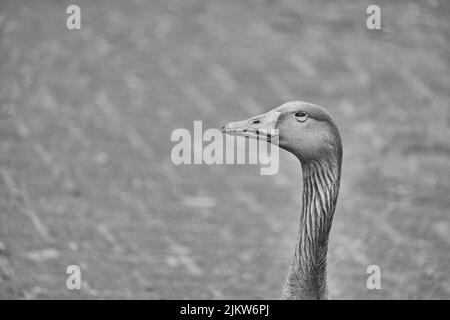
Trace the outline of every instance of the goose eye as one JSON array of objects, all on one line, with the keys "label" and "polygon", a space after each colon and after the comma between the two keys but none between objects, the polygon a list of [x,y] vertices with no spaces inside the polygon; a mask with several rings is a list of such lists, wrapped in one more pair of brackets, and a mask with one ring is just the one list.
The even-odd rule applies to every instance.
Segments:
[{"label": "goose eye", "polygon": [[302,122],[306,121],[308,117],[308,114],[304,112],[297,112],[296,114],[295,112],[295,117],[297,121]]}]

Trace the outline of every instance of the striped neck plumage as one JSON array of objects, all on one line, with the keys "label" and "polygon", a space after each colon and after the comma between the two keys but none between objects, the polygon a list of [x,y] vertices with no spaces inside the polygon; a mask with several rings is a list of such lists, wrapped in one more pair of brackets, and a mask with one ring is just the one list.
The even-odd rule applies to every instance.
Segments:
[{"label": "striped neck plumage", "polygon": [[310,161],[302,164],[303,174],[303,190],[302,207],[297,244],[283,292],[283,297],[289,299],[328,299],[328,292],[326,278],[326,272],[328,241],[339,190],[341,166],[340,159],[323,159]]}]

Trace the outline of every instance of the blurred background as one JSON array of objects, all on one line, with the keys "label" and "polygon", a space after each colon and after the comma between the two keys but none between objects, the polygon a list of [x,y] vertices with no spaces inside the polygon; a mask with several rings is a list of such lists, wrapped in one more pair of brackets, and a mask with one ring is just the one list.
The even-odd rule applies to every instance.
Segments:
[{"label": "blurred background", "polygon": [[[101,298],[174,299],[258,299],[279,298],[295,243],[301,202],[301,172],[296,158],[281,150],[280,171],[275,176],[261,176],[257,165],[174,165],[170,159],[172,130],[179,128],[193,129],[193,120],[203,120],[203,128],[220,128],[224,123],[262,113],[292,99],[304,100],[324,106],[334,115],[344,142],[344,156],[340,195],[331,234],[328,261],[329,288],[334,299],[449,299],[450,207],[450,3],[444,0],[355,2],[280,0],[223,1],[215,0],[42,1],[0,0],[0,299]],[[366,7],[372,3],[381,6],[382,31],[366,29]],[[81,267],[82,290],[66,289],[66,267],[73,264]],[[81,30],[66,29],[66,8],[73,3],[81,7]],[[366,268],[373,263],[381,268],[381,290],[368,290]]]}]

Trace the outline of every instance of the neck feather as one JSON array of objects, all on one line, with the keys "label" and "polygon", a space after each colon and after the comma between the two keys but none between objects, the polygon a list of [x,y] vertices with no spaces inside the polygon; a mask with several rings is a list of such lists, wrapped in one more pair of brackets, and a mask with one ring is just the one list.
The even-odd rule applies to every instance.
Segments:
[{"label": "neck feather", "polygon": [[283,292],[283,298],[292,299],[328,299],[328,293],[326,278],[326,272],[328,240],[339,190],[341,165],[340,159],[323,159],[308,162],[302,165],[303,173],[303,190],[302,207],[297,244]]}]

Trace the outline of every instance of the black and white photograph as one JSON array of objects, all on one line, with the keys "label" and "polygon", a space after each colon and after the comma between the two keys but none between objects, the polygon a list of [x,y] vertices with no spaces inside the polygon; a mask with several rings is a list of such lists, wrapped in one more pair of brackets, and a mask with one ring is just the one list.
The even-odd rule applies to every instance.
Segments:
[{"label": "black and white photograph", "polygon": [[[265,319],[274,315],[268,300],[450,300],[450,0],[305,1],[301,0],[0,0],[0,300],[182,300],[182,305],[172,309],[177,319],[204,319],[247,315],[247,319]],[[221,300],[222,308],[200,302]]]}]

